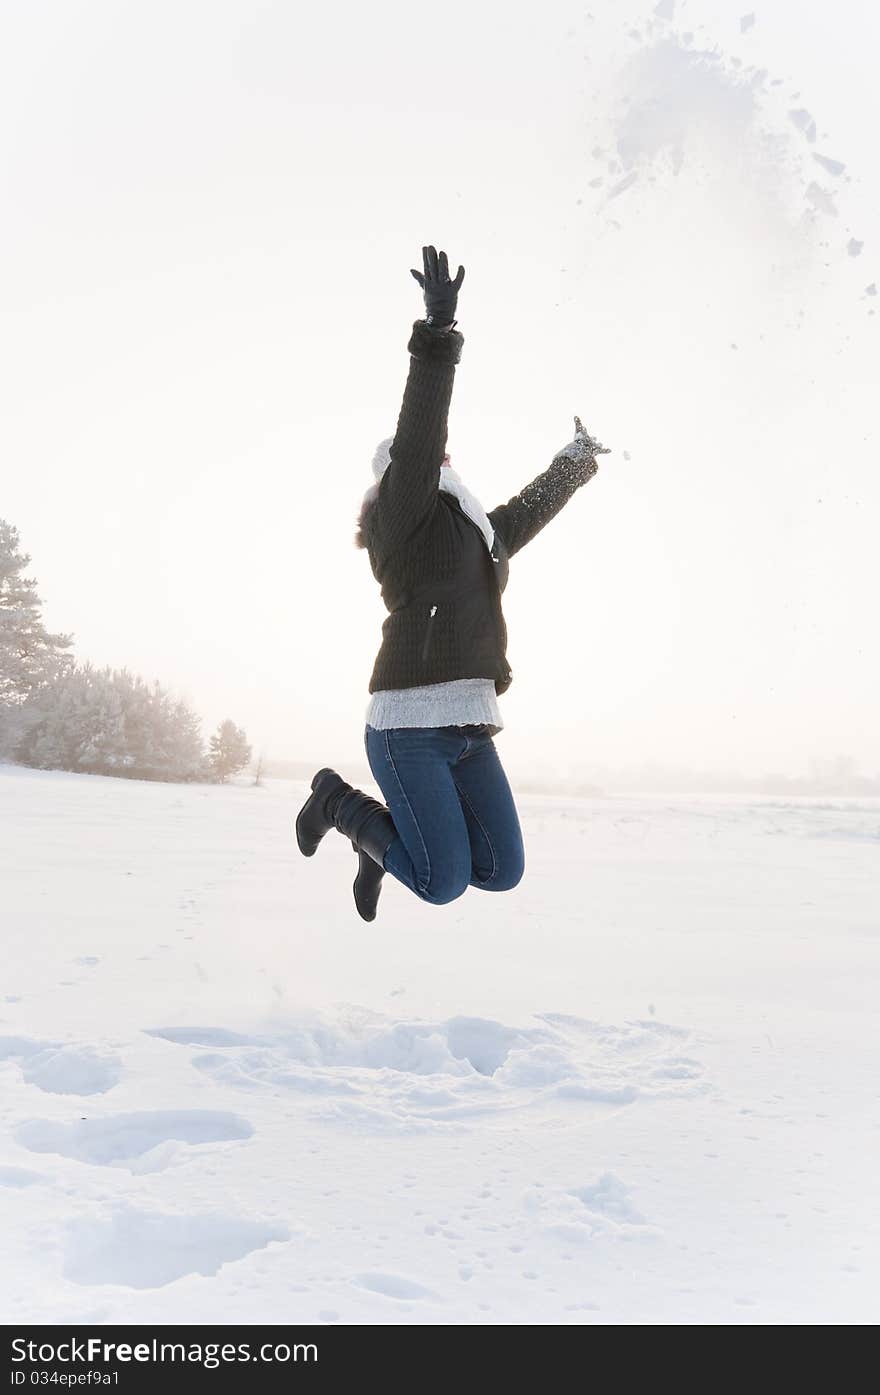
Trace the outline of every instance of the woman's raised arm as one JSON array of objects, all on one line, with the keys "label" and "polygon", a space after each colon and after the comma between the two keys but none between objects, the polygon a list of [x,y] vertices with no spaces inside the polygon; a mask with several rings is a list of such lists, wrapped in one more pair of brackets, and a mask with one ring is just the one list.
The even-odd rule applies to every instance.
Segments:
[{"label": "woman's raised arm", "polygon": [[610,451],[584,430],[579,418],[575,416],[575,438],[555,455],[550,466],[508,501],[488,514],[489,519],[511,556],[532,540],[572,497],[576,489],[591,479],[598,469],[596,456]]},{"label": "woman's raised arm", "polygon": [[423,248],[424,273],[411,272],[423,288],[427,316],[414,323],[407,347],[410,355],[409,370],[396,430],[389,450],[390,462],[379,484],[377,516],[377,541],[386,556],[407,541],[421,527],[435,505],[439,486],[439,473],[446,447],[448,414],[456,366],[462,353],[463,335],[454,328],[458,291],[464,278],[464,268],[460,266],[456,278],[450,281],[446,253],[430,247]]}]

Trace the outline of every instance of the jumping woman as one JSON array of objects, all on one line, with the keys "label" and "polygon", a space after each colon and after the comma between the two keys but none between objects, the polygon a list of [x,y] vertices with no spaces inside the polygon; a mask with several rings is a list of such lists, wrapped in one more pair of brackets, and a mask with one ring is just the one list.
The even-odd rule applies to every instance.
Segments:
[{"label": "jumping woman", "polygon": [[353,887],[357,910],[364,920],[374,920],[383,876],[389,872],[423,901],[442,906],[469,888],[500,892],[515,887],[524,873],[524,850],[517,809],[492,738],[504,727],[496,700],[512,683],[501,597],[507,583],[509,559],[536,535],[598,470],[596,456],[607,451],[574,417],[576,436],[528,486],[488,514],[452,467],[446,449],[448,415],[455,373],[464,341],[455,317],[464,268],[451,281],[446,253],[423,247],[423,272],[411,271],[423,290],[426,316],[414,323],[408,344],[409,370],[395,435],[379,443],[373,458],[374,483],[363,496],[355,542],[366,551],[388,612],[370,682],[364,741],[369,766],[386,804],[349,785],[331,768],[321,768],[311,780],[311,794],[296,818],[299,851],[312,857],[325,833],[334,827],[351,841],[359,860]]}]

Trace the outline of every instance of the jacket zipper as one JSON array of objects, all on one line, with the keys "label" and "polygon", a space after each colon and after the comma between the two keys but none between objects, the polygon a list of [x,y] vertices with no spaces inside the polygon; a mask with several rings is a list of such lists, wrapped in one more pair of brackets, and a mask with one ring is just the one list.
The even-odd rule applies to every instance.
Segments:
[{"label": "jacket zipper", "polygon": [[421,653],[422,662],[426,662],[433,630],[433,623],[437,608],[437,604],[431,606],[426,626],[426,630]]}]

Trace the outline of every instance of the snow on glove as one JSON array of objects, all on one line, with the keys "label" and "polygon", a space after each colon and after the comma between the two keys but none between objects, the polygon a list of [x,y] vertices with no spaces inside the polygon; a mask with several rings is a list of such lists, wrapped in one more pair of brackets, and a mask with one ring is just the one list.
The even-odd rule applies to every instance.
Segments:
[{"label": "snow on glove", "polygon": [[423,250],[423,273],[411,268],[411,273],[423,289],[427,323],[432,325],[447,326],[454,323],[458,293],[464,278],[464,268],[460,264],[455,280],[450,280],[446,251],[440,251],[439,256],[434,246],[425,246]]},{"label": "snow on glove", "polygon": [[598,440],[587,433],[582,424],[579,417],[575,415],[574,420],[576,432],[574,439],[559,451],[554,458],[564,457],[579,464],[585,464],[588,468],[587,479],[591,478],[596,472],[598,468],[598,463],[595,457],[603,453],[610,453],[610,448],[604,447]]}]

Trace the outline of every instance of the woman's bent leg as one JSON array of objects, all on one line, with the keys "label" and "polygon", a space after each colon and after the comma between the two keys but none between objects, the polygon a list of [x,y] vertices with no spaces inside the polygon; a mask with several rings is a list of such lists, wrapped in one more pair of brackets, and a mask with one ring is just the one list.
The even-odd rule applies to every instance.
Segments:
[{"label": "woman's bent leg", "polygon": [[511,789],[491,736],[479,729],[463,728],[473,733],[468,742],[468,748],[454,767],[452,773],[466,818],[472,853],[472,872],[470,883],[475,888],[493,891],[510,890],[518,884],[524,873],[524,849],[520,824]]},{"label": "woman's bent leg", "polygon": [[446,904],[462,894],[471,882],[472,864],[470,836],[452,770],[467,743],[458,728],[397,728],[381,731],[366,727],[364,740],[368,761],[393,818],[398,835],[385,854],[383,867],[423,900],[432,904]]}]

